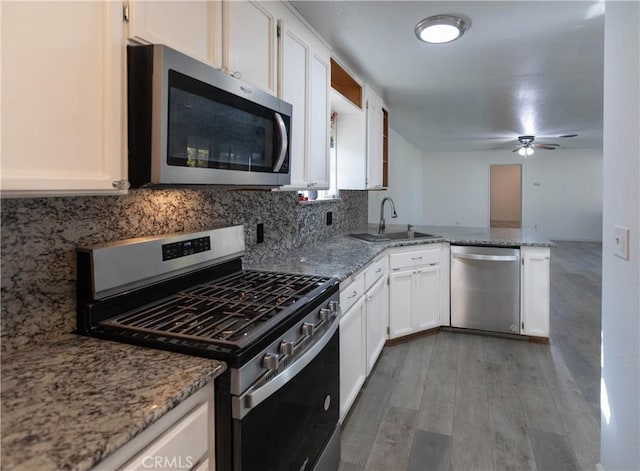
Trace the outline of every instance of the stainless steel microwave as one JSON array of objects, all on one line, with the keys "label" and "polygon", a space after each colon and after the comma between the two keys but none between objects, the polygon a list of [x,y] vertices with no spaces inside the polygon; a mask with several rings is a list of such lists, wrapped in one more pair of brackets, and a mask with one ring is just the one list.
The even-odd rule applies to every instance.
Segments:
[{"label": "stainless steel microwave", "polygon": [[129,180],[132,187],[151,186],[214,185],[257,187],[273,187],[290,184],[290,131],[292,106],[211,66],[162,45],[128,46],[127,63],[128,111],[128,158]]}]

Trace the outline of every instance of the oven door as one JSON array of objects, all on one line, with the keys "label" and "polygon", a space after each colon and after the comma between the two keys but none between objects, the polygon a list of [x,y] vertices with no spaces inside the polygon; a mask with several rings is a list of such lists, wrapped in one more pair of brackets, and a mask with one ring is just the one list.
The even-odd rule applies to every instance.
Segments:
[{"label": "oven door", "polygon": [[[241,419],[233,418],[234,454],[234,471],[293,470],[297,471],[313,469],[331,438],[332,444],[336,442],[334,432],[338,426],[339,410],[339,329],[332,333],[328,332],[329,339],[326,343],[318,354],[285,384],[248,411]],[[335,464],[337,469],[339,457],[338,450]]]}]

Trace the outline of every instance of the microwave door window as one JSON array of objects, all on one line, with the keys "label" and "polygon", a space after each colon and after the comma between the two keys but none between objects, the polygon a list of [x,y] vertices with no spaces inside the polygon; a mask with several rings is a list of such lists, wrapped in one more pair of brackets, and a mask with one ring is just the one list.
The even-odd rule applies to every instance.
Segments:
[{"label": "microwave door window", "polygon": [[244,107],[234,102],[242,99],[219,89],[185,77],[181,86],[170,86],[168,126],[168,150],[167,161],[168,165],[260,172],[273,172],[276,134],[271,112],[249,101]]}]

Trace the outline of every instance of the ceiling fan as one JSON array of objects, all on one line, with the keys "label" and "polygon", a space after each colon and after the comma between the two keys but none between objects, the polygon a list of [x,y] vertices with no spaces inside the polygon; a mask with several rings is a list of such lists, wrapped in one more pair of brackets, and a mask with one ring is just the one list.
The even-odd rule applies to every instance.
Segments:
[{"label": "ceiling fan", "polygon": [[[553,150],[560,146],[559,144],[545,143],[543,144],[539,143],[535,143],[535,136],[529,135],[518,136],[519,145],[511,152],[518,152],[522,157],[526,158],[534,153],[534,149]],[[556,137],[560,138],[565,138],[576,137],[578,134],[565,134]]]},{"label": "ceiling fan", "polygon": [[535,139],[535,136],[527,135],[522,136],[518,136],[518,140],[520,144],[516,148],[511,151],[514,152],[518,152],[522,157],[526,158],[534,153],[534,149],[555,150],[555,148],[559,146],[559,144],[538,144],[534,143]]}]

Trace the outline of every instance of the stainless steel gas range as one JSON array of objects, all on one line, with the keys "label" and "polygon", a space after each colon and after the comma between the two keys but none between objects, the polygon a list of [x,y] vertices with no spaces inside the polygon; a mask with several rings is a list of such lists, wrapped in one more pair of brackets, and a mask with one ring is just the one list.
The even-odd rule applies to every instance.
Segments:
[{"label": "stainless steel gas range", "polygon": [[228,370],[216,380],[215,405],[216,469],[225,471],[337,469],[339,458],[339,281],[332,278],[241,269],[245,246],[243,226],[233,226],[214,230],[126,240],[77,250],[78,280],[77,327],[80,334],[218,359],[228,363]]}]

